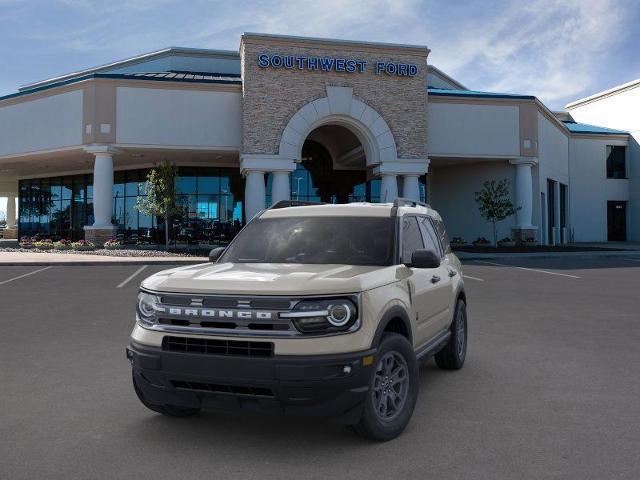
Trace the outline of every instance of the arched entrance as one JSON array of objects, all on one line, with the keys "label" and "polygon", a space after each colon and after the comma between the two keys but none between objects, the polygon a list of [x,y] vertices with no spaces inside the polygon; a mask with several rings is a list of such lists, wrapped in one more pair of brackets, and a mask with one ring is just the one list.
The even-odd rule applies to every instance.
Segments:
[{"label": "arched entrance", "polygon": [[363,145],[355,134],[343,125],[327,124],[316,128],[309,133],[302,146],[300,161],[291,176],[291,198],[299,200],[321,201],[329,203],[345,203],[361,201],[379,201],[379,179],[373,177],[371,168],[367,168],[366,154]]},{"label": "arched entrance", "polygon": [[281,200],[295,199],[317,201],[321,200],[338,203],[355,201],[390,202],[400,195],[417,200],[421,197],[419,177],[427,171],[428,163],[427,159],[409,158],[399,158],[394,136],[384,118],[375,110],[354,96],[351,87],[326,86],[327,96],[313,100],[303,106],[290,117],[280,136],[276,153],[242,153],[240,160],[241,173],[246,177],[245,200],[245,217],[250,219],[264,208]]}]

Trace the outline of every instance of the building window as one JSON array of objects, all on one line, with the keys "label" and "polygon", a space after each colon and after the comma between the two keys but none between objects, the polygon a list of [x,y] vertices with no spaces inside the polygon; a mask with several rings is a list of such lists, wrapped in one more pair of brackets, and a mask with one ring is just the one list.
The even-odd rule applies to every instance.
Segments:
[{"label": "building window", "polygon": [[606,164],[607,168],[607,178],[614,179],[623,179],[627,178],[626,173],[626,146],[607,146],[607,160]]},{"label": "building window", "polygon": [[[169,235],[173,242],[180,243],[216,245],[225,244],[239,231],[243,222],[243,209],[244,183],[236,168],[190,168],[180,167],[174,183],[178,192],[178,203],[184,214],[173,217]],[[19,195],[20,208],[19,231],[21,236],[35,236],[45,238],[78,240],[84,237],[83,226],[93,224],[93,175],[75,175],[73,176],[26,180],[20,180]],[[164,243],[164,226],[161,219],[145,215],[136,209],[138,198],[146,196],[146,178],[148,170],[115,171],[112,202],[113,214],[113,223],[116,228],[116,238],[128,244]]]}]

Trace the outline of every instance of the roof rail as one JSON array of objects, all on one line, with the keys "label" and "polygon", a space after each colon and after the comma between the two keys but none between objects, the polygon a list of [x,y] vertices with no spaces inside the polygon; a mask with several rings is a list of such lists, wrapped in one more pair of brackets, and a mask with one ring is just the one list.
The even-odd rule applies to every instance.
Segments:
[{"label": "roof rail", "polygon": [[411,207],[422,206],[427,208],[431,208],[430,205],[424,202],[401,197],[399,197],[395,199],[393,203],[393,207],[409,206]]},{"label": "roof rail", "polygon": [[272,205],[269,209],[278,209],[291,207],[304,206],[324,205],[327,203],[325,202],[302,201],[298,200],[281,200]]}]

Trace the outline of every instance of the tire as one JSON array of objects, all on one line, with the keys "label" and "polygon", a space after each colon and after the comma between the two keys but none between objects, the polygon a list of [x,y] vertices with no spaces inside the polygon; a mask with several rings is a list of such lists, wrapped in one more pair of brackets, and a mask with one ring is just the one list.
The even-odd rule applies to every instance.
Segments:
[{"label": "tire", "polygon": [[436,364],[441,368],[447,370],[457,370],[463,367],[466,356],[468,329],[466,308],[466,304],[461,298],[457,303],[454,318],[450,328],[451,336],[449,341],[446,346],[435,355]]},{"label": "tire", "polygon": [[[413,347],[406,338],[398,334],[388,333],[383,336],[376,356],[375,367],[372,369],[368,394],[364,402],[362,415],[358,423],[352,427],[356,433],[366,438],[377,441],[388,441],[400,435],[407,425],[413,413],[419,390],[419,370]],[[389,382],[393,377],[384,373],[396,371],[395,375],[401,378],[394,384]]]},{"label": "tire", "polygon": [[162,405],[150,403],[145,397],[144,394],[138,385],[135,374],[132,371],[132,378],[135,391],[140,401],[144,406],[153,411],[167,416],[176,417],[190,417],[200,412],[200,408],[187,408],[166,404]]}]

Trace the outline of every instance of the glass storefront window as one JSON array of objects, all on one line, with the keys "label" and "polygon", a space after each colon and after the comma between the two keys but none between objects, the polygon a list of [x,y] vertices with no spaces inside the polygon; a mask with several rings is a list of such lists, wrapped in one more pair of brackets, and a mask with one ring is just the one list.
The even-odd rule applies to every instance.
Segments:
[{"label": "glass storefront window", "polygon": [[[181,193],[178,204],[183,208],[184,214],[172,219],[170,233],[171,242],[211,244],[228,242],[241,228],[243,221],[244,182],[236,168],[180,168],[176,180],[176,187]],[[92,175],[74,175],[74,176],[27,180],[20,180],[20,208],[19,227],[21,236],[38,236],[55,240],[62,238],[76,240],[84,237],[83,227],[94,223]],[[138,198],[145,195],[145,181],[149,170],[132,170],[114,172],[113,203],[113,223],[116,227],[116,238],[128,243],[164,243],[163,220],[140,213],[136,208]]]}]

